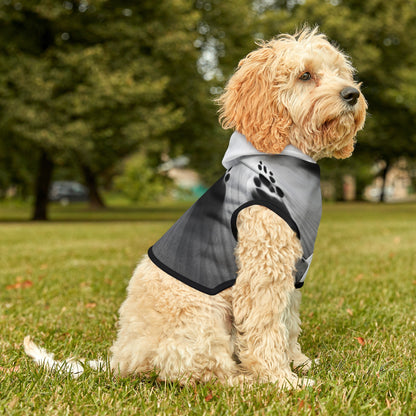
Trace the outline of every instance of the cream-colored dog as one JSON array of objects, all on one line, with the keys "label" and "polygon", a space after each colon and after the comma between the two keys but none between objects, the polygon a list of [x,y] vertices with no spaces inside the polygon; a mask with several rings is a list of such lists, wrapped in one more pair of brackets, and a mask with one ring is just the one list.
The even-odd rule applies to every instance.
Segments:
[{"label": "cream-colored dog", "polygon": [[[216,380],[230,384],[260,382],[272,382],[284,387],[310,384],[311,380],[298,378],[291,366],[309,369],[312,361],[302,353],[298,340],[300,332],[299,308],[301,293],[295,286],[294,277],[304,250],[299,234],[290,222],[265,205],[253,203],[240,209],[235,219],[238,236],[234,253],[237,276],[221,290],[211,292],[178,277],[146,255],[136,269],[128,287],[128,295],[120,309],[118,337],[111,349],[110,366],[120,376],[141,375],[156,369],[161,380],[200,381]],[[311,164],[323,157],[347,158],[353,151],[356,133],[363,127],[366,111],[366,102],[353,78],[354,71],[348,58],[315,30],[305,29],[294,36],[282,35],[262,45],[241,61],[220,99],[222,126],[234,130],[248,141],[258,154],[273,155],[296,151]],[[273,187],[274,178],[265,174],[263,166],[258,186]],[[274,187],[278,194],[283,192],[280,188]],[[31,347],[26,339],[27,351]]]}]

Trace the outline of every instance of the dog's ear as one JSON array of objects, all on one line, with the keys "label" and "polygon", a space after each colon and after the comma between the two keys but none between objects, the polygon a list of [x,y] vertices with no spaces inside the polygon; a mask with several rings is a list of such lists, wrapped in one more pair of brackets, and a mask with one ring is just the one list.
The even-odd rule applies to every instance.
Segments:
[{"label": "dog's ear", "polygon": [[218,100],[220,107],[220,121],[224,129],[233,128],[242,134],[260,151],[267,153],[280,153],[289,143],[288,135],[292,121],[287,110],[282,103],[279,96],[279,88],[277,81],[279,68],[276,64],[276,51],[266,43],[260,48],[250,53],[247,57],[240,61],[238,69],[230,79],[223,94]]}]

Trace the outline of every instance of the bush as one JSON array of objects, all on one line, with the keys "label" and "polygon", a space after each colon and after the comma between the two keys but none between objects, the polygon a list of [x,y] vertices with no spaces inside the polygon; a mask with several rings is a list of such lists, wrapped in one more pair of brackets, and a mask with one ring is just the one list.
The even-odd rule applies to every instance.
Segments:
[{"label": "bush", "polygon": [[171,180],[164,175],[158,173],[157,168],[151,165],[149,161],[143,153],[137,153],[125,161],[123,173],[116,177],[114,182],[116,189],[124,194],[129,199],[133,202],[141,202],[154,201],[158,200],[167,194],[172,185]]}]

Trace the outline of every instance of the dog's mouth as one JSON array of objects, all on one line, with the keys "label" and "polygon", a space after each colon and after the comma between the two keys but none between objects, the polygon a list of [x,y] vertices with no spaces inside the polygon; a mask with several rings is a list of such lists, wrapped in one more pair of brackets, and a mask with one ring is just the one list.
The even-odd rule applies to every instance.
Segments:
[{"label": "dog's mouth", "polygon": [[340,115],[330,117],[323,122],[320,129],[323,132],[330,130],[336,130],[340,129],[345,132],[347,130],[355,130],[359,129],[360,121],[360,117],[357,117],[356,112],[352,110],[347,111],[343,111]]},{"label": "dog's mouth", "polygon": [[321,129],[321,131],[325,131],[330,129],[333,124],[334,124],[336,120],[335,118],[332,118],[327,120],[322,124]]},{"label": "dog's mouth", "polygon": [[333,117],[335,118],[330,118],[325,121],[321,126],[320,131],[324,134],[329,132],[330,131],[338,130],[339,126],[344,125],[345,125],[345,122],[341,122],[342,118],[340,117]]}]

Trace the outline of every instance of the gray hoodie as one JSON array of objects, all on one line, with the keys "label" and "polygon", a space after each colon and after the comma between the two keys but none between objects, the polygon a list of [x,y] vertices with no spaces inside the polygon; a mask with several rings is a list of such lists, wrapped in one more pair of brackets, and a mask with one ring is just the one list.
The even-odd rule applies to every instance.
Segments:
[{"label": "gray hoodie", "polygon": [[295,287],[302,287],[312,259],[313,250],[321,216],[320,170],[315,161],[292,145],[287,146],[282,153],[276,155],[259,152],[239,132],[234,132],[223,160],[223,165],[227,169],[225,173],[149,250],[149,256],[156,265],[169,274],[192,287],[210,295],[214,295],[233,285],[237,277],[237,268],[234,253],[238,239],[237,220],[238,212],[251,205],[261,205],[270,209],[286,221],[299,238],[303,249],[303,257],[298,261],[294,278]]}]

